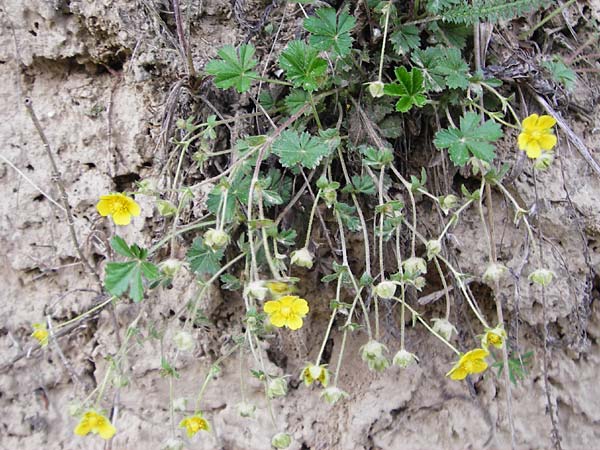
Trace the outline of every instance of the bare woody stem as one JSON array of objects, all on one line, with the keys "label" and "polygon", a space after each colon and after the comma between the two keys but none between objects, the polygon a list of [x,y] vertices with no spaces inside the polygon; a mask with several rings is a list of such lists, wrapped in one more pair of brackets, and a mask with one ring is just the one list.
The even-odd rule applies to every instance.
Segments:
[{"label": "bare woody stem", "polygon": [[64,184],[62,179],[52,152],[50,144],[47,138],[36,114],[33,108],[33,104],[31,98],[26,98],[24,104],[40,138],[42,140],[45,151],[52,167],[52,179],[56,184],[60,192],[60,199],[64,208],[71,239],[81,261],[93,275],[98,285],[102,288],[102,283],[98,274],[84,255],[78,240],[74,225],[74,221]]},{"label": "bare woody stem", "polygon": [[196,74],[193,63],[191,52],[186,40],[182,22],[180,6],[179,0],[173,0],[173,7],[176,24],[178,38],[182,53],[186,61],[188,74],[190,77],[194,78]]}]

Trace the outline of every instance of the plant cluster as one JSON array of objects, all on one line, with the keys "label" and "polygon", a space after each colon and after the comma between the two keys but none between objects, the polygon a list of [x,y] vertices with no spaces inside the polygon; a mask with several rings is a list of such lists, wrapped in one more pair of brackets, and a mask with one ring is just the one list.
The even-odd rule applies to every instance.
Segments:
[{"label": "plant cluster", "polygon": [[[279,54],[275,70],[282,78],[260,76],[255,48],[251,43],[221,48],[203,70],[220,90],[232,89],[254,100],[258,111],[247,116],[265,121],[270,131],[239,137],[228,150],[213,151],[220,129],[232,121],[209,116],[202,122],[195,117],[179,119],[175,148],[180,156],[173,186],[176,202],[164,200],[160,191],[142,181],[136,193],[112,193],[102,196],[96,208],[102,216],[110,216],[116,225],[125,226],[141,211],[131,194],[150,196],[173,229],[148,250],[115,235],[110,242],[119,259],[106,264],[103,282],[111,301],[143,301],[151,290],[168,286],[180,270],[197,275],[198,293],[186,304],[184,325],[169,323],[175,329],[173,343],[164,343],[160,373],[169,378],[172,422],[175,415],[174,381],[180,376],[174,367],[179,355],[196,347],[190,331],[201,314],[199,305],[213,283],[242,297],[244,333],[235,338],[235,345],[212,366],[200,388],[193,414],[181,418],[180,427],[188,438],[211,428],[202,411],[202,397],[223,359],[238,353],[252,355],[256,366],[239,376],[254,376],[263,383],[269,410],[273,399],[287,395],[287,378],[268,373],[260,349],[262,340],[275,339],[282,333],[295,333],[310,322],[314,299],[297,296],[309,271],[324,271],[321,282],[336,287],[326,328],[321,330],[322,344],[314,359],[304,365],[299,376],[306,387],[318,386],[325,401],[333,404],[352,394],[339,383],[349,334],[365,341],[359,355],[370,370],[385,371],[392,365],[406,369],[428,355],[416,355],[405,338],[406,317],[442,342],[457,359],[446,375],[454,381],[487,371],[489,354],[502,354],[498,368],[508,367],[513,382],[525,372],[508,355],[508,337],[500,303],[494,316],[483,312],[446,244],[450,233],[471,209],[479,215],[489,247],[489,264],[479,273],[469,274],[496,288],[509,271],[497,258],[493,232],[492,189],[500,193],[515,212],[515,224],[523,224],[532,242],[536,239],[526,211],[501,183],[509,167],[497,159],[497,144],[502,140],[516,152],[524,151],[536,170],[544,170],[554,161],[555,119],[549,115],[519,114],[501,81],[486,75],[468,48],[474,24],[511,19],[538,6],[538,0],[424,0],[401,4],[388,1],[368,2],[374,24],[359,23],[347,8],[316,7],[309,15],[302,2],[294,6],[296,13],[305,15],[303,27]],[[478,180],[476,189],[461,186],[460,192],[432,193],[425,169],[410,175],[400,169],[398,144],[408,133],[402,122],[411,115],[436,124],[431,139],[440,158]],[[97,390],[81,403],[76,434],[97,433],[106,440],[116,433],[108,418],[98,412],[107,389],[122,374],[123,362],[137,332],[139,316],[130,326],[126,337]],[[206,205],[210,216],[203,222],[182,226],[179,220],[195,194],[180,173],[183,160],[190,152],[200,167],[218,160],[227,167],[214,177]],[[422,291],[432,279],[440,279],[446,309],[442,316],[429,318],[409,300],[409,293]],[[457,329],[450,319],[456,296],[465,301],[481,335],[462,349],[456,343]],[[382,305],[395,305],[401,341],[391,349],[383,343]],[[421,225],[417,203],[424,199],[440,212],[440,232],[430,236]],[[183,234],[204,229],[189,248],[185,260],[159,256]],[[305,229],[284,228],[282,220],[291,209],[309,199]],[[324,347],[336,329],[342,337],[335,361],[323,362]],[[544,289],[555,275],[541,265],[531,270],[530,279]],[[274,448],[286,448],[292,439],[283,429],[272,437]],[[45,346],[51,337],[44,326],[36,323],[32,336]],[[243,400],[237,407],[242,417],[252,416],[257,407]],[[350,235],[361,236],[362,249],[349,248]],[[168,448],[180,448],[180,437],[173,431]],[[325,238],[317,238],[319,227],[333,249],[324,255]],[[258,90],[258,86],[277,85],[278,90]],[[353,131],[357,119],[364,134]],[[332,269],[325,273],[323,257]]]}]

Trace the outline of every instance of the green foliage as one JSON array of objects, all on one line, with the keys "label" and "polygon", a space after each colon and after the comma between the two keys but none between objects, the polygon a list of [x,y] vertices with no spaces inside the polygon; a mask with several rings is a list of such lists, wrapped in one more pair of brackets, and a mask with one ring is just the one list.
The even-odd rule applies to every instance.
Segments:
[{"label": "green foliage", "polygon": [[347,193],[351,193],[369,195],[373,195],[377,193],[376,187],[373,181],[370,176],[366,175],[362,176],[357,175],[353,175],[351,179],[352,180],[352,184],[345,187],[341,192]]},{"label": "green foliage", "polygon": [[343,224],[347,227],[349,231],[356,232],[361,231],[361,226],[360,219],[356,215],[356,208],[340,201],[335,204],[335,210],[337,214],[339,214],[341,220]]},{"label": "green foliage", "polygon": [[273,152],[279,156],[280,162],[284,167],[293,167],[299,164],[306,168],[311,169],[315,168],[325,156],[329,155],[330,149],[328,145],[319,137],[312,136],[305,132],[300,133],[290,130],[285,130],[273,145]]},{"label": "green foliage", "polygon": [[396,105],[396,111],[406,113],[414,106],[421,107],[425,105],[427,100],[424,94],[423,79],[422,72],[418,69],[414,68],[409,72],[405,67],[402,66],[395,69],[395,73],[397,81],[396,83],[386,84],[384,88],[384,93],[388,95],[400,97]]},{"label": "green foliage", "polygon": [[414,25],[402,25],[390,35],[390,40],[396,53],[400,55],[406,54],[412,50],[420,48],[420,42],[419,29]]},{"label": "green foliage", "polygon": [[439,92],[446,88],[454,89],[459,88],[466,89],[469,84],[469,67],[463,59],[459,50],[455,48],[447,48],[446,47],[430,47],[425,50],[417,50],[413,53],[412,60],[423,71],[424,83],[427,89]]},{"label": "green foliage", "polygon": [[451,6],[448,4],[457,2],[445,0],[432,0],[435,2],[443,4],[437,12],[443,21],[471,25],[477,22],[490,22],[495,23],[504,20],[509,20],[527,13],[543,4],[542,0],[473,0],[472,2],[462,1],[457,6]]},{"label": "green foliage", "polygon": [[471,154],[477,158],[488,163],[492,161],[495,157],[494,146],[490,143],[499,139],[502,135],[501,127],[496,122],[489,120],[481,124],[479,115],[472,112],[467,112],[460,120],[460,128],[453,127],[437,131],[434,143],[438,149],[443,149],[448,148],[450,159],[458,166],[463,166],[469,159]]},{"label": "green foliage", "polygon": [[[290,115],[294,114],[308,103],[310,102],[310,96],[305,90],[301,89],[294,89],[284,98],[284,103]],[[310,110],[306,112],[310,115]]]},{"label": "green foliage", "polygon": [[295,86],[310,92],[317,90],[319,86],[324,80],[324,76],[327,70],[327,61],[318,56],[319,50],[311,46],[302,41],[291,41],[281,55],[279,62],[280,66],[286,73],[287,78]]},{"label": "green foliage", "polygon": [[113,295],[120,296],[129,290],[129,297],[136,302],[140,302],[143,298],[144,292],[144,279],[148,281],[153,281],[158,279],[160,275],[159,269],[153,264],[147,261],[148,252],[135,244],[128,246],[126,242],[119,236],[114,236],[111,240],[111,247],[118,253],[129,260],[125,262],[109,262],[106,266],[106,272],[104,282],[106,289]]},{"label": "green foliage", "polygon": [[[512,356],[508,359],[509,377],[510,381],[516,386],[518,382],[524,380],[533,364],[532,360],[534,352],[533,351],[529,351],[521,355]],[[495,361],[491,366],[497,369],[497,375],[500,379],[504,368],[504,364],[502,360],[498,360],[494,354]]]},{"label": "green foliage", "polygon": [[575,87],[576,81],[576,74],[570,67],[566,66],[562,60],[559,56],[554,56],[552,59],[544,61],[541,65],[549,72],[551,76],[554,81],[561,84],[566,90],[571,91]]},{"label": "green foliage", "polygon": [[216,273],[221,267],[221,261],[224,255],[224,250],[222,249],[214,250],[210,247],[206,245],[201,237],[197,237],[194,241],[187,253],[187,258],[191,271],[201,276],[205,274],[212,275]]},{"label": "green foliage", "polygon": [[388,165],[393,162],[394,157],[393,152],[390,148],[379,149],[369,146],[360,146],[359,149],[363,156],[363,164],[372,167],[379,169],[382,166]]},{"label": "green foliage", "polygon": [[258,78],[258,74],[251,70],[257,65],[257,60],[253,58],[255,51],[254,47],[249,44],[243,44],[237,52],[234,46],[228,45],[218,51],[219,60],[211,60],[206,66],[206,72],[211,75],[215,76],[215,82],[216,86],[223,89],[227,89],[233,86],[240,94],[246,91],[250,88],[252,80]]},{"label": "green foliage", "polygon": [[338,17],[334,8],[321,8],[316,11],[316,17],[312,16],[305,19],[304,24],[304,28],[311,33],[309,43],[315,48],[322,51],[331,51],[340,58],[349,55],[352,43],[350,32],[357,21],[345,11],[342,11]]}]

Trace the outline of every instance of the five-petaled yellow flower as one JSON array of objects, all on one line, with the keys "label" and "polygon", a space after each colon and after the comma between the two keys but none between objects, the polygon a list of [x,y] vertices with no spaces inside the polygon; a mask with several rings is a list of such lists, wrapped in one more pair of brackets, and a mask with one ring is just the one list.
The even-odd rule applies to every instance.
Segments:
[{"label": "five-petaled yellow flower", "polygon": [[506,331],[500,326],[493,329],[486,329],[485,334],[483,335],[481,343],[483,348],[488,348],[489,344],[499,349],[501,349],[507,336]]},{"label": "five-petaled yellow flower", "polygon": [[75,435],[85,436],[89,433],[99,434],[101,438],[107,440],[112,438],[116,432],[116,428],[111,423],[109,419],[102,415],[92,410],[88,410],[84,414],[79,423],[74,430]]},{"label": "five-petaled yellow flower", "polygon": [[309,309],[307,301],[297,296],[287,295],[275,300],[266,302],[264,305],[264,310],[269,316],[270,322],[276,327],[282,327],[286,326],[292,330],[296,330],[302,327],[303,323],[303,319],[309,311]]},{"label": "five-petaled yellow flower", "polygon": [[197,433],[202,430],[209,431],[210,427],[207,420],[203,418],[201,414],[199,413],[192,416],[187,417],[182,420],[179,425],[180,428],[185,428],[187,434],[189,438],[193,437]]},{"label": "five-petaled yellow flower", "polygon": [[546,115],[538,116],[537,114],[533,114],[522,121],[522,130],[518,137],[518,145],[520,149],[526,151],[528,157],[532,159],[536,159],[541,156],[543,150],[549,151],[557,144],[557,138],[552,131],[552,127],[556,124],[556,120],[552,116]]},{"label": "five-petaled yellow flower", "polygon": [[131,221],[131,216],[139,216],[141,211],[140,207],[135,200],[121,193],[112,193],[114,194],[102,195],[96,206],[98,212],[103,216],[111,216],[116,225],[128,225]]},{"label": "five-petaled yellow flower", "polygon": [[481,373],[487,369],[488,365],[485,359],[489,354],[487,350],[479,348],[472,350],[461,356],[459,360],[454,366],[446,375],[447,376],[454,380],[463,380],[467,375],[472,374]]},{"label": "five-petaled yellow flower", "polygon": [[34,331],[31,335],[31,337],[35,338],[39,343],[41,347],[45,347],[48,343],[49,333],[46,328],[45,324],[38,323],[34,323],[33,326]]}]

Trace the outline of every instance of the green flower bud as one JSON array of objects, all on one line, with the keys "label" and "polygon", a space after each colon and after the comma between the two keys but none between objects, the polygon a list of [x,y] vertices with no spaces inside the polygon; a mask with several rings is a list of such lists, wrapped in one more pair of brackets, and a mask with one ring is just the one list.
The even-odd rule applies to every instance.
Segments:
[{"label": "green flower bud", "polygon": [[547,269],[537,269],[528,276],[529,280],[544,287],[549,285],[552,281],[555,274],[551,271]]},{"label": "green flower bud", "polygon": [[429,261],[430,260],[434,258],[433,257],[438,255],[441,251],[442,249],[442,245],[440,241],[441,240],[436,239],[434,240],[429,240],[426,244],[427,257]]},{"label": "green flower bud", "polygon": [[426,280],[424,277],[420,276],[419,276],[413,280],[412,283],[415,288],[419,291],[420,291],[424,288],[426,284]]},{"label": "green flower bud", "polygon": [[237,404],[237,408],[238,414],[242,417],[246,418],[253,417],[256,409],[256,406],[250,403],[246,402],[241,402]]},{"label": "green flower bud", "polygon": [[416,355],[409,352],[404,349],[400,349],[396,354],[393,359],[393,364],[402,368],[406,368],[414,364],[419,361]]},{"label": "green flower bud", "polygon": [[280,377],[278,378],[272,378],[269,382],[267,388],[267,394],[269,398],[274,399],[272,398],[282,397],[286,395],[288,390],[287,382],[284,378]]},{"label": "green flower bud", "polygon": [[389,365],[389,361],[384,357],[384,352],[387,352],[387,347],[376,341],[372,340],[368,342],[368,343],[361,347],[361,357],[363,361],[367,362],[369,369],[377,371],[382,371],[386,369]]},{"label": "green flower bud", "polygon": [[278,449],[284,449],[288,447],[291,443],[291,437],[289,434],[285,433],[279,433],[272,437],[271,444],[272,446]]},{"label": "green flower bud", "polygon": [[368,88],[370,93],[373,98],[378,98],[384,96],[384,83],[380,81],[377,81],[368,83]]},{"label": "green flower bud", "polygon": [[224,247],[228,245],[230,241],[230,237],[226,232],[222,230],[218,230],[213,228],[206,231],[204,235],[204,240],[205,244],[214,249],[219,249]]},{"label": "green flower bud", "polygon": [[542,171],[547,170],[551,166],[553,162],[555,157],[553,152],[549,152],[543,151],[539,157],[534,160],[533,165],[535,169]]},{"label": "green flower bud", "polygon": [[331,386],[324,389],[320,396],[327,402],[330,404],[334,404],[340,400],[341,400],[349,395],[346,392],[335,386]]},{"label": "green flower bud", "polygon": [[300,267],[304,267],[310,269],[313,265],[313,255],[306,247],[299,250],[292,252],[291,257],[291,263],[296,265]]},{"label": "green flower bud", "polygon": [[245,289],[245,295],[261,301],[265,299],[269,291],[267,287],[265,286],[263,281],[255,281],[248,284]]},{"label": "green flower bud", "polygon": [[458,197],[452,194],[448,195],[439,197],[439,201],[440,207],[444,213],[444,214],[448,214],[450,210],[457,206],[459,201]]},{"label": "green flower bud", "polygon": [[328,208],[329,208],[336,203],[337,199],[337,191],[336,189],[327,187],[327,188],[323,189],[321,193],[321,195],[323,198]]},{"label": "green flower bud", "polygon": [[487,283],[494,283],[498,281],[507,273],[508,269],[504,265],[497,263],[490,263],[486,269],[482,277],[483,281]]},{"label": "green flower bud", "polygon": [[159,264],[159,268],[164,275],[169,278],[173,278],[177,273],[182,266],[182,262],[173,258],[171,258],[164,261]]},{"label": "green flower bud", "polygon": [[385,299],[391,299],[395,294],[397,286],[393,281],[382,281],[376,286],[374,290],[376,295],[380,298]]},{"label": "green flower bud", "polygon": [[416,278],[420,275],[427,273],[427,268],[425,260],[422,258],[416,257],[412,257],[407,259],[402,263],[405,274],[407,278],[412,279]]},{"label": "green flower bud", "polygon": [[190,333],[182,330],[175,334],[173,341],[176,347],[179,351],[186,352],[191,351],[195,348],[195,344],[194,339]]},{"label": "green flower bud", "polygon": [[435,318],[431,320],[434,322],[432,329],[447,341],[450,341],[453,332],[457,333],[456,329],[447,319],[443,318]]},{"label": "green flower bud", "polygon": [[169,217],[174,215],[177,211],[177,207],[172,203],[170,201],[158,199],[157,201],[156,199],[156,204],[159,214],[164,217]]}]

